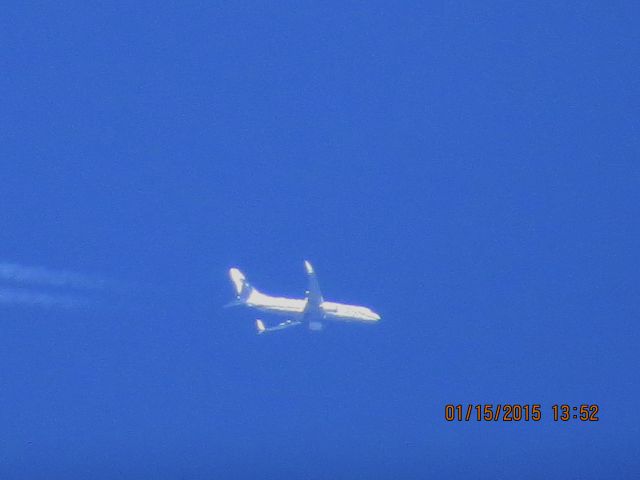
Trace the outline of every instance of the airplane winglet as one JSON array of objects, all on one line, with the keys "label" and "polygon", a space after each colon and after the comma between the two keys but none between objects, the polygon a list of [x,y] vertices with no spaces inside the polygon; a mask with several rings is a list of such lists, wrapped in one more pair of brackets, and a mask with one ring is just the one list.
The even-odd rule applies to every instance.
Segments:
[{"label": "airplane winglet", "polygon": [[308,275],[310,275],[314,274],[314,271],[312,266],[310,262],[306,260],[304,262],[306,271]]},{"label": "airplane winglet", "polygon": [[257,318],[256,323],[257,333],[260,334],[264,333],[266,330],[266,328],[262,320],[258,319]]},{"label": "airplane winglet", "polygon": [[316,308],[323,303],[323,298],[316,276],[315,272],[311,264],[308,260],[304,261],[306,271],[308,278],[308,287],[306,292],[307,302],[307,308]]}]

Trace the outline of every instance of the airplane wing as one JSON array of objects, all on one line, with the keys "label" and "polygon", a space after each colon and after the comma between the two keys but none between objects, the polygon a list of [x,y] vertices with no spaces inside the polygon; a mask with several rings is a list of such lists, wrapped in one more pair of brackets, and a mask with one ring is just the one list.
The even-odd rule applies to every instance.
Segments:
[{"label": "airplane wing", "polygon": [[295,320],[287,320],[275,326],[271,327],[267,327],[262,320],[258,319],[256,322],[257,333],[260,334],[281,330],[291,327],[296,326],[301,324],[302,322]]},{"label": "airplane wing", "polygon": [[314,270],[310,262],[305,260],[305,266],[306,272],[308,276],[308,288],[306,292],[307,302],[307,310],[311,308],[314,309],[318,308],[323,302],[323,297],[319,287],[318,281]]}]

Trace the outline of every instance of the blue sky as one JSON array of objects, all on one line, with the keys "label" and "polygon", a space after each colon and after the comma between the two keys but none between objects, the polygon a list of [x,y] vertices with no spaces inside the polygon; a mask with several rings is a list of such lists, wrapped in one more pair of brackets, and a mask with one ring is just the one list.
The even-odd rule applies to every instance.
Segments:
[{"label": "blue sky", "polygon": [[[1,262],[81,273],[112,281],[119,287],[87,291],[75,286],[30,285],[0,278],[0,288],[88,300],[72,308],[0,302],[0,473],[3,478],[405,478],[636,478],[639,472],[638,377],[638,123],[638,4],[624,1],[511,4],[507,2],[303,3],[108,3],[65,2],[61,5],[14,3],[3,8],[0,96]],[[326,298],[369,305],[384,316],[379,326],[332,325],[319,335],[302,329],[257,337],[251,312],[220,309],[232,296],[226,270],[237,265],[264,292],[301,297],[305,287],[302,259],[313,261]],[[446,423],[443,409],[446,403],[542,403],[544,419],[538,423]],[[601,421],[590,424],[553,422],[551,404],[599,403]]]}]

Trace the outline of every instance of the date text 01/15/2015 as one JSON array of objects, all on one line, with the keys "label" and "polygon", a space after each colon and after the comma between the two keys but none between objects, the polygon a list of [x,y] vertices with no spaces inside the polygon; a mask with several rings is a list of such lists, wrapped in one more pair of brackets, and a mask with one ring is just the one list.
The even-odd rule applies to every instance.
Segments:
[{"label": "date text 01/15/2015", "polygon": [[[459,421],[512,422],[526,421],[539,422],[543,417],[542,404],[446,404],[444,417],[447,422]],[[552,417],[554,421],[567,422],[571,420],[586,422],[599,422],[598,412],[600,407],[596,404],[582,404],[573,406],[568,404],[554,404],[551,408]]]}]

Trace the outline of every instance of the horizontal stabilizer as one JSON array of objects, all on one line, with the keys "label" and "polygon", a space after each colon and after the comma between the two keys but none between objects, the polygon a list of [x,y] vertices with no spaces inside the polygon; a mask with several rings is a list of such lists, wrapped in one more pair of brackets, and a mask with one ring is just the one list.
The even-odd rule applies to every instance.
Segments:
[{"label": "horizontal stabilizer", "polygon": [[238,299],[234,299],[223,306],[223,308],[230,308],[244,305],[246,304],[242,301]]}]

